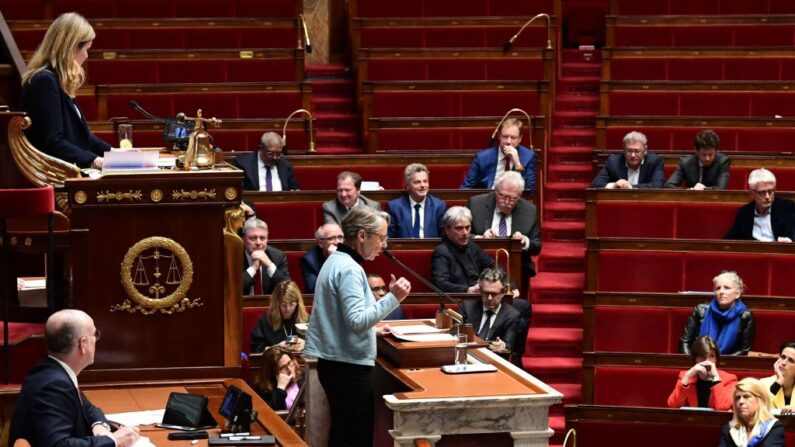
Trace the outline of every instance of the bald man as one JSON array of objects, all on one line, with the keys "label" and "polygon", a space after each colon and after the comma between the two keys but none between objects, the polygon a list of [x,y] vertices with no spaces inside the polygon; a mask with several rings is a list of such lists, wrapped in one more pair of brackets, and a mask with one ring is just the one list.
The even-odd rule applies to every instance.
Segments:
[{"label": "bald man", "polygon": [[54,313],[47,321],[45,327],[45,339],[48,355],[32,369],[26,378],[13,412],[10,429],[9,445],[13,445],[17,439],[26,439],[32,446],[65,446],[130,447],[141,437],[137,427],[122,427],[113,434],[102,410],[94,406],[79,391],[77,377],[82,370],[93,363],[96,345],[101,335],[90,316],[80,310],[68,309]]}]

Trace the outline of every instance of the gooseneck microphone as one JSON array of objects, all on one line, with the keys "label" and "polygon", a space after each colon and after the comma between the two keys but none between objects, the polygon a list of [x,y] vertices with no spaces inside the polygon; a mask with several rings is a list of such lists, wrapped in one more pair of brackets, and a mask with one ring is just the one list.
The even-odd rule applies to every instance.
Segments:
[{"label": "gooseneck microphone", "polygon": [[164,118],[156,116],[150,113],[141,106],[134,100],[129,100],[128,104],[131,109],[135,110],[140,113],[145,117],[151,120],[163,122],[168,121]]},{"label": "gooseneck microphone", "polygon": [[[458,305],[459,309],[463,309],[461,302],[440,289],[426,279],[421,275],[401,261],[388,249],[384,249],[383,252],[386,257],[395,263],[439,296],[440,311],[445,311],[445,299],[454,304]],[[466,318],[462,311],[459,318],[462,323],[466,323]],[[454,312],[449,310],[446,312]]]}]

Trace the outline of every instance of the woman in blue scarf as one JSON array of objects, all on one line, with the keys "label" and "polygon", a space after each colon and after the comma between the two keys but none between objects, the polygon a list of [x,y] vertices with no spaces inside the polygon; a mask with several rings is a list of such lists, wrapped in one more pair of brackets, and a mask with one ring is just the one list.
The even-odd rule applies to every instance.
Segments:
[{"label": "woman in blue scarf", "polygon": [[733,419],[723,428],[719,447],[785,447],[785,431],[783,426],[771,413],[769,409],[770,403],[768,392],[757,378],[748,377],[737,383],[734,393],[733,408]]},{"label": "woman in blue scarf", "polygon": [[710,303],[697,305],[688,319],[680,339],[680,353],[690,354],[690,346],[697,337],[708,335],[716,340],[721,355],[747,355],[753,342],[755,331],[753,315],[740,298],[744,290],[744,283],[737,273],[724,271],[713,279],[715,296]]}]

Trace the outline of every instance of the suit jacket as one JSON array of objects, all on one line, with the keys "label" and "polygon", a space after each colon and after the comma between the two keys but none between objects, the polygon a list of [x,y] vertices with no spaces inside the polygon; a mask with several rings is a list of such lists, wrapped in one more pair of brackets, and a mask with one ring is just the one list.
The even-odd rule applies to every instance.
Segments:
[{"label": "suit jacket", "polygon": [[[499,147],[492,147],[476,153],[461,188],[472,189],[480,188],[483,189],[492,189],[494,184],[497,164]],[[522,174],[525,182],[525,190],[535,191],[536,183],[536,171],[537,157],[533,151],[525,147],[520,145],[518,149],[519,158],[524,170]]]},{"label": "suit jacket", "polygon": [[[773,202],[770,210],[771,216],[771,225],[775,238],[782,237],[787,237],[795,241],[795,202],[781,197],[776,197]],[[755,202],[751,201],[738,209],[732,226],[724,236],[724,239],[753,240],[753,231],[755,207]]]},{"label": "suit jacket", "polygon": [[[268,276],[263,266],[262,271],[262,286],[263,294],[271,294],[278,283],[282,281],[290,279],[286,255],[281,251],[268,245],[265,251],[267,255],[276,266],[276,270],[271,278]],[[248,273],[247,269],[249,266],[247,258],[244,253],[243,290],[244,295],[252,294],[254,282],[254,278]]]},{"label": "suit jacket", "polygon": [[485,268],[494,266],[494,259],[489,256],[474,242],[470,239],[466,247],[461,247],[442,236],[442,241],[434,250],[432,256],[432,281],[441,291],[456,293],[465,293],[469,287],[477,283],[480,274]]},{"label": "suit jacket", "polygon": [[315,245],[312,249],[308,250],[302,257],[299,264],[303,275],[305,287],[304,293],[314,293],[315,286],[318,274],[322,266],[326,259],[321,248],[319,246]]},{"label": "suit jacket", "polygon": [[[528,249],[522,252],[523,260],[522,265],[529,277],[533,277],[536,273],[531,257],[540,253],[541,249],[541,240],[537,214],[535,206],[525,199],[520,197],[511,215],[511,233],[517,231],[529,238],[530,242]],[[492,222],[496,207],[496,192],[486,193],[471,197],[468,201],[467,207],[471,210],[473,218],[472,223],[472,233],[481,235],[492,226]]]},{"label": "suit jacket", "polygon": [[[731,161],[729,157],[721,153],[716,153],[715,159],[710,167],[704,169],[701,183],[709,189],[727,189],[729,180],[729,172]],[[679,188],[683,180],[687,188],[691,188],[699,182],[699,160],[697,155],[691,155],[682,158],[676,170],[666,182],[664,188]]]},{"label": "suit jacket", "polygon": [[[637,185],[633,185],[634,188],[662,188],[664,180],[664,164],[663,159],[651,151],[647,151],[643,164],[641,166]],[[604,166],[591,183],[591,187],[596,188],[603,188],[609,183],[615,182],[621,179],[628,180],[628,170],[623,151],[609,156]]]},{"label": "suit jacket", "polygon": [[[517,352],[517,344],[520,340],[521,326],[520,315],[518,311],[507,303],[503,302],[489,330],[487,338],[488,341],[495,341],[498,337],[506,343],[506,348],[511,352]],[[476,334],[478,333],[480,328],[482,319],[484,314],[481,300],[468,299],[461,302],[461,309],[466,317],[467,322],[471,323]]]},{"label": "suit jacket", "polygon": [[[344,205],[336,198],[326,202],[324,202],[322,206],[325,223],[336,223],[340,225],[342,220],[348,212]],[[379,202],[370,199],[360,194],[359,198],[364,205],[379,211],[381,210],[381,206]]]},{"label": "suit jacket", "polygon": [[80,397],[68,374],[60,364],[49,357],[37,363],[27,376],[15,405],[11,421],[9,445],[13,445],[17,439],[24,438],[34,446],[70,446],[115,447],[113,439],[107,436],[94,436],[91,427],[98,422],[107,423],[104,413],[96,407],[84,396]]},{"label": "suit jacket", "polygon": [[20,110],[27,113],[33,124],[24,133],[33,146],[45,153],[68,162],[73,163],[82,168],[90,167],[95,158],[110,150],[110,145],[97,137],[89,130],[86,120],[77,110],[76,102],[61,89],[57,76],[52,70],[42,70],[31,78],[23,88],[20,98]]},{"label": "suit jacket", "polygon": [[[709,408],[721,411],[731,410],[732,408],[734,390],[737,380],[736,375],[719,370],[717,370],[720,381],[714,384],[711,389],[708,404]],[[684,370],[680,372],[674,389],[668,397],[667,404],[669,408],[679,408],[684,406],[697,407],[699,406],[697,391],[697,377],[692,377],[687,388],[680,382],[688,370]]]},{"label": "suit jacket", "polygon": [[[387,210],[391,217],[388,232],[388,236],[394,238],[408,238],[412,237],[412,218],[414,211],[412,208],[409,194],[405,193],[399,197],[388,202],[387,206]],[[424,211],[424,238],[434,238],[439,237],[442,233],[442,218],[447,208],[446,202],[430,194],[428,194],[425,200]]]},{"label": "suit jacket", "polygon": [[[780,421],[775,420],[764,438],[754,446],[757,447],[786,447],[786,442],[785,431],[784,427]],[[730,434],[730,428],[731,422],[729,422],[723,426],[718,447],[735,447],[737,446]]]},{"label": "suit jacket", "polygon": [[[259,151],[240,154],[233,160],[233,164],[244,171],[244,190],[259,191],[260,188],[258,167]],[[284,159],[278,159],[276,163],[277,172],[282,186],[282,190],[288,191],[291,190],[299,190],[300,187],[295,177],[293,167],[290,162]]]}]

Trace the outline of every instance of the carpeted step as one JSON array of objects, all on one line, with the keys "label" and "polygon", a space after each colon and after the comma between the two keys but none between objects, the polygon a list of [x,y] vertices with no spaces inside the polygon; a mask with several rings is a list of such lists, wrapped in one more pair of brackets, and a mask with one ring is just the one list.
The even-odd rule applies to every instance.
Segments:
[{"label": "carpeted step", "polygon": [[573,111],[559,111],[554,114],[554,121],[556,129],[565,128],[584,128],[595,129],[597,111],[589,111],[575,110]]},{"label": "carpeted step", "polygon": [[317,146],[355,146],[358,142],[358,137],[357,132],[341,130],[317,130],[315,136]]},{"label": "carpeted step", "polygon": [[528,334],[525,353],[525,356],[532,357],[581,357],[582,353],[582,328],[537,328],[531,327]]},{"label": "carpeted step", "polygon": [[561,78],[556,84],[559,94],[571,94],[594,95],[599,95],[599,85],[601,78],[598,76],[573,76],[571,77]]},{"label": "carpeted step", "polygon": [[561,56],[561,61],[564,63],[580,62],[595,63],[601,63],[601,52],[597,50],[590,50],[575,48],[569,48],[567,49],[560,49],[559,53]]},{"label": "carpeted step", "polygon": [[322,79],[337,79],[347,77],[347,72],[346,67],[342,64],[307,64],[305,67],[305,77],[307,80]]},{"label": "carpeted step", "polygon": [[353,110],[353,101],[350,96],[340,95],[327,95],[313,95],[311,103],[312,103],[312,110],[315,114],[322,113],[351,113]]},{"label": "carpeted step", "polygon": [[554,129],[553,133],[552,144],[554,146],[575,146],[594,147],[596,142],[595,129],[567,129]]},{"label": "carpeted step", "polygon": [[522,357],[523,369],[535,377],[546,383],[581,383],[582,358],[562,357]]},{"label": "carpeted step", "polygon": [[[584,221],[585,217],[585,202],[546,202],[543,207],[544,219],[546,221]],[[543,250],[547,250],[545,246]]]},{"label": "carpeted step", "polygon": [[585,272],[573,273],[566,273],[541,271],[532,280],[531,298],[533,305],[542,304],[582,304],[582,295],[585,284]]},{"label": "carpeted step", "polygon": [[573,183],[565,182],[546,182],[546,199],[549,201],[572,202],[570,201],[581,202],[585,202],[585,189],[590,186],[590,182],[577,182]]},{"label": "carpeted step", "polygon": [[[550,414],[549,419],[549,427],[555,431],[555,434],[549,439],[549,443],[550,447],[556,445],[561,447],[565,436],[565,418],[562,414],[558,415],[554,415]],[[571,445],[571,441],[569,444]]]},{"label": "carpeted step", "polygon": [[357,154],[365,153],[364,149],[357,146],[345,146],[323,145],[316,148],[318,155],[334,155]]},{"label": "carpeted step", "polygon": [[541,226],[542,242],[580,242],[585,240],[585,222],[543,222]]},{"label": "carpeted step", "polygon": [[591,181],[594,175],[593,172],[593,166],[588,164],[581,165],[567,164],[558,164],[556,165],[550,165],[548,169],[548,180],[554,182],[586,182]]},{"label": "carpeted step", "polygon": [[576,146],[555,146],[557,147],[552,147],[547,151],[548,161],[550,165],[561,164],[585,164],[592,165],[593,152],[590,147]]},{"label": "carpeted step", "polygon": [[565,62],[561,64],[561,77],[565,78],[574,77],[599,77],[601,74],[601,64],[589,62]]},{"label": "carpeted step", "polygon": [[539,270],[546,272],[575,273],[585,271],[585,254],[586,248],[585,243],[559,242],[544,242],[542,248],[542,252],[538,259]]},{"label": "carpeted step", "polygon": [[326,130],[344,130],[354,132],[358,129],[358,123],[355,115],[343,112],[318,112],[314,114],[316,128]]},{"label": "carpeted step", "polygon": [[581,305],[573,304],[537,304],[532,306],[532,322],[530,326],[540,328],[581,328],[583,325],[583,310]]},{"label": "carpeted step", "polygon": [[572,92],[568,94],[558,94],[555,100],[556,110],[561,111],[585,111],[594,113],[598,113],[600,104],[598,94],[590,92],[586,93],[580,92]]},{"label": "carpeted step", "polygon": [[313,96],[318,95],[338,95],[351,97],[353,90],[353,81],[346,79],[325,79],[323,80],[312,80],[309,82],[311,86]]},{"label": "carpeted step", "polygon": [[581,383],[546,383],[550,386],[560,392],[564,395],[563,401],[563,405],[574,404],[580,404],[582,396]]}]

